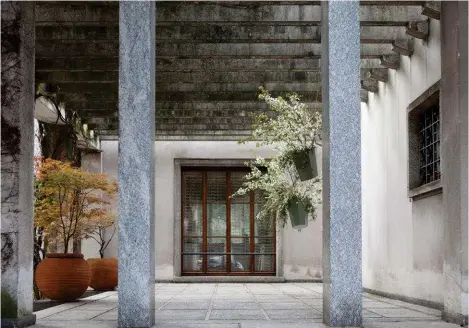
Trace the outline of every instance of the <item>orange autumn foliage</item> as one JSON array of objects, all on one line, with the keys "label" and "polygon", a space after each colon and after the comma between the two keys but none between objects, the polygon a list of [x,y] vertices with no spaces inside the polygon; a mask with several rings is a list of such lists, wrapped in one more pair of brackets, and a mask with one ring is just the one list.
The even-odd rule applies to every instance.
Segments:
[{"label": "orange autumn foliage", "polygon": [[35,218],[35,225],[43,227],[46,234],[57,237],[63,245],[64,254],[68,252],[69,243],[72,239],[80,239],[86,237],[90,230],[107,222],[110,216],[109,203],[108,199],[114,198],[117,193],[117,182],[109,182],[107,175],[83,171],[81,168],[74,168],[70,163],[47,159],[37,166],[35,171],[36,183]]}]

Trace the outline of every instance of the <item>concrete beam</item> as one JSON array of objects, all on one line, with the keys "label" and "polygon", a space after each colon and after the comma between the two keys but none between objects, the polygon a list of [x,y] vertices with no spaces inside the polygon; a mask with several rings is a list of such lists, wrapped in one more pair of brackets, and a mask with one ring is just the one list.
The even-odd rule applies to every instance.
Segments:
[{"label": "concrete beam", "polygon": [[[243,25],[241,21],[230,25],[214,23],[208,24],[188,23],[184,21],[179,22],[174,22],[170,25],[164,24],[157,24],[156,33],[156,40],[160,42],[167,41],[172,43],[229,42],[249,42],[253,43],[274,42],[313,42],[320,43],[320,38],[319,27],[310,25],[289,23],[291,25],[274,26],[276,25],[259,25],[253,24]],[[118,40],[118,26],[115,24],[103,24],[102,26],[96,25],[86,25],[82,26],[72,25],[44,25],[36,27],[37,35],[36,40],[88,40],[91,42],[111,40]]]},{"label": "concrete beam", "polygon": [[[201,58],[156,58],[156,70],[159,72],[203,72],[248,71],[262,71],[275,69],[277,71],[292,71],[319,70],[320,58],[295,58],[287,55],[283,58],[250,58],[246,59],[236,58],[228,58],[224,57],[200,59]],[[36,72],[65,71],[96,71],[100,72],[105,71],[118,71],[118,57],[89,57],[69,58],[61,57],[59,58],[37,58]]]},{"label": "concrete beam", "polygon": [[379,87],[378,82],[377,80],[370,79],[366,79],[361,81],[361,88],[367,91],[371,92],[376,93],[379,91]]},{"label": "concrete beam", "polygon": [[406,28],[406,34],[419,39],[426,40],[428,36],[429,32],[429,22],[427,21],[422,21],[418,22],[410,22]]},{"label": "concrete beam", "polygon": [[425,18],[421,12],[421,6],[415,6],[395,5],[391,6],[381,5],[377,5],[373,6],[360,6],[360,23],[362,26],[371,25],[380,25],[384,26],[389,25],[398,25],[405,26],[410,21],[416,21],[425,20]]},{"label": "concrete beam", "polygon": [[[155,106],[158,111],[172,110],[197,111],[209,111],[214,110],[238,112],[239,111],[247,111],[260,110],[265,111],[270,108],[265,103],[251,99],[250,101],[227,101],[193,102],[171,101],[161,101],[157,100]],[[109,103],[113,106],[104,106],[105,103],[98,103],[91,108],[102,108],[95,111],[92,115],[99,115],[99,113],[103,113],[103,115],[109,115],[106,113],[117,113],[117,100]],[[320,102],[304,102],[310,109],[321,109],[322,105]],[[82,112],[88,112],[92,109],[86,109],[86,106],[76,107]],[[71,102],[67,103],[77,105],[83,102],[80,101],[74,102],[76,103]]]},{"label": "concrete beam", "polygon": [[407,56],[411,56],[413,52],[414,48],[412,39],[398,39],[400,40],[395,40],[392,44],[392,51],[393,51],[401,55]]},{"label": "concrete beam", "polygon": [[[214,92],[258,92],[259,87],[263,86],[268,90],[272,92],[307,92],[313,90],[320,90],[321,83],[317,82],[282,83],[278,82],[238,83],[169,83],[159,82],[157,85],[157,92],[205,92],[209,93]],[[57,83],[62,93],[72,94],[75,93],[92,93],[96,96],[109,94],[112,95],[116,93],[118,85],[117,83]]]},{"label": "concrete beam", "polygon": [[[273,71],[239,71],[213,72],[209,71],[203,72],[157,72],[158,80],[162,81],[157,85],[157,89],[162,90],[169,90],[179,84],[186,88],[202,88],[201,84],[209,86],[205,91],[207,91],[215,85],[224,85],[216,88],[228,88],[233,85],[232,91],[240,90],[247,88],[246,84],[255,84],[254,87],[267,84],[282,83],[289,85],[294,84],[317,83],[321,81],[320,73],[318,69],[311,71]],[[91,90],[97,91],[103,88],[107,89],[111,86],[113,89],[117,89],[118,76],[118,72],[85,72],[49,71],[36,73],[36,81],[53,83],[61,87],[61,91],[76,92]],[[380,68],[379,59],[377,63],[361,69],[361,79],[370,77],[367,73],[372,67],[376,71],[384,71]],[[362,64],[367,63],[363,59]],[[278,86],[273,86],[273,90]]]},{"label": "concrete beam", "polygon": [[[289,22],[303,22],[307,25],[319,25],[321,20],[320,6],[314,3],[297,3],[293,2],[287,3],[263,2],[239,3],[235,5],[227,3],[202,2],[198,3],[158,2],[156,14],[158,24],[181,22],[193,23],[200,22],[201,24],[212,23],[231,25],[235,22],[243,21],[250,24],[272,23],[277,24],[289,24]],[[38,24],[45,25],[49,22],[66,22],[79,24],[84,22],[117,22],[118,12],[118,4],[111,2],[84,2],[79,5],[63,2],[37,2],[36,20]],[[410,21],[423,20],[421,5],[414,5],[421,2],[375,2],[360,6],[360,20],[362,25],[405,25]]]},{"label": "concrete beam", "polygon": [[[283,83],[278,82],[240,83],[166,83],[162,82],[157,84],[157,92],[235,92],[258,92],[259,87],[263,86],[271,92],[307,92],[313,90],[320,90],[321,83],[317,82]],[[57,83],[59,89],[62,94],[76,94],[93,94],[93,97],[109,95],[111,97],[116,94],[118,87],[118,83]]]},{"label": "concrete beam", "polygon": [[[305,71],[313,71],[320,70],[320,59],[316,58],[302,58],[298,59],[288,58],[279,59],[275,58],[253,59],[230,59],[224,58],[212,59],[196,59],[192,58],[180,59],[160,59],[157,59],[157,70],[158,74],[166,72],[215,72],[238,71],[242,72],[251,71],[261,72],[265,71],[269,71],[273,68],[278,72],[286,71],[290,72]],[[118,69],[118,61],[117,57],[103,58],[96,57],[84,58],[62,58],[37,58],[36,63],[36,71],[42,79],[48,79],[48,75],[42,75],[41,73],[52,73],[56,76],[63,78],[69,73],[78,73],[74,76],[82,76],[95,73],[106,75],[109,71],[115,74],[109,76],[116,76]],[[377,58],[361,58],[361,68],[380,68],[380,60],[378,56]],[[91,75],[93,80],[97,75]],[[111,77],[109,81],[114,79]]]},{"label": "concrete beam", "polygon": [[[179,57],[192,57],[211,58],[219,56],[235,58],[252,58],[256,56],[263,57],[297,56],[299,58],[315,57],[319,58],[321,49],[320,44],[310,43],[228,43],[158,43],[158,57],[162,58],[166,57],[170,58]],[[60,41],[56,40],[41,40],[36,42],[36,48],[39,58],[46,57],[62,56],[83,57],[117,56],[118,48],[118,43],[111,41],[102,41],[98,43],[91,43],[87,41],[64,40]],[[385,44],[361,44],[361,56],[378,56],[392,53],[389,46]]]},{"label": "concrete beam", "polygon": [[399,55],[393,55],[389,56],[382,56],[380,60],[380,64],[384,67],[395,70],[399,69],[400,65],[400,59]]},{"label": "concrete beam", "polygon": [[[157,129],[155,136],[155,140],[175,140],[179,141],[184,140],[198,141],[202,140],[215,141],[237,141],[241,138],[252,134],[251,130],[223,131],[212,130],[200,131],[158,131]],[[118,140],[118,134],[117,130],[113,129],[101,129],[100,132],[100,140]]]},{"label": "concrete beam", "polygon": [[[236,92],[178,92],[156,92],[156,98],[160,101],[172,101],[176,102],[195,101],[200,101],[204,102],[211,101],[251,101],[258,98],[258,90],[252,90],[254,91]],[[71,99],[67,103],[72,105],[80,102],[101,103],[109,103],[117,101],[117,92],[102,94],[90,92],[86,93],[68,93],[63,96]],[[310,91],[306,92],[297,92],[303,101],[320,101],[320,94],[318,98],[318,91]],[[282,95],[284,96],[287,91],[274,91],[271,95],[278,96]],[[89,108],[92,109],[100,109],[99,107],[97,108]]]},{"label": "concrete beam", "polygon": [[258,91],[259,87],[263,86],[271,92],[306,92],[314,90],[321,90],[321,82],[300,82],[296,83],[280,82],[272,82],[234,83],[168,83],[162,82],[157,84],[157,88],[158,92],[241,92]]},{"label": "concrete beam", "polygon": [[[296,25],[292,22],[287,25],[278,26],[272,25],[244,25],[240,22],[228,25],[215,23],[209,24],[192,24],[185,22],[173,22],[172,25],[157,25],[156,34],[157,42],[184,43],[278,43],[320,43],[320,27],[309,25]],[[92,44],[101,41],[118,41],[118,26],[114,24],[101,26],[95,25],[82,26],[72,25],[49,25],[36,27],[37,36],[36,40],[43,41],[56,40],[60,41],[65,40],[87,41]],[[361,26],[361,43],[391,43],[392,40],[405,38],[405,26],[372,26]],[[418,28],[426,22],[424,20],[411,23]]]},{"label": "concrete beam", "polygon": [[360,98],[361,102],[369,103],[368,102],[368,92],[367,90],[361,89],[360,92]]},{"label": "concrete beam", "polygon": [[371,79],[382,82],[387,82],[388,80],[388,69],[386,68],[383,69],[381,68],[379,69],[373,69],[367,72],[366,78]]},{"label": "concrete beam", "polygon": [[392,43],[393,40],[400,38],[405,38],[405,26],[360,26],[360,43]]},{"label": "concrete beam", "polygon": [[437,19],[435,20],[440,20],[441,5],[441,1],[428,1],[423,5],[422,14],[430,18]]},{"label": "concrete beam", "polygon": [[[178,72],[157,72],[158,80],[162,81],[166,84],[175,83],[243,83],[279,82],[292,83],[307,82],[311,83],[320,81],[320,74],[318,69],[309,71],[302,70],[294,71],[276,71],[273,66],[271,70],[257,71],[230,71],[220,72],[216,71]],[[118,72],[79,72],[53,71],[51,72],[37,72],[36,81],[52,82],[59,83],[117,83],[118,79]]]}]

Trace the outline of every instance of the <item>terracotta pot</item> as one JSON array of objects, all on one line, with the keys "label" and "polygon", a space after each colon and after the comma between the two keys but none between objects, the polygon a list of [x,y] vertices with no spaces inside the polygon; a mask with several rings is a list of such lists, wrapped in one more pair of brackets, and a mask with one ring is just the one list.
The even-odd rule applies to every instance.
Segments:
[{"label": "terracotta pot", "polygon": [[88,259],[87,261],[90,267],[91,277],[90,287],[97,291],[105,291],[114,290],[118,283],[118,263],[117,258],[107,258],[105,259],[96,258],[92,259]]},{"label": "terracotta pot", "polygon": [[39,289],[44,296],[52,300],[63,301],[74,301],[85,293],[90,283],[90,270],[88,264],[83,258],[83,254],[73,254],[51,253],[44,260],[40,262],[36,269],[35,278]]}]

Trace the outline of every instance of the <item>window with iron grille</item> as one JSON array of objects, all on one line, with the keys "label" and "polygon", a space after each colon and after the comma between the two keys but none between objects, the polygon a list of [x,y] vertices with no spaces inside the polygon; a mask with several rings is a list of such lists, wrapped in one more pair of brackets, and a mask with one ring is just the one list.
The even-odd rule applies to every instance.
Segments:
[{"label": "window with iron grille", "polygon": [[422,113],[420,118],[419,131],[420,164],[420,176],[421,184],[423,185],[440,179],[440,154],[439,115],[439,105],[434,105]]},{"label": "window with iron grille", "polygon": [[183,275],[275,275],[276,251],[276,241],[275,221],[255,219],[265,199],[261,192],[251,192],[243,196],[229,197],[241,187],[248,172],[243,168],[200,168],[190,167],[182,169],[182,240],[181,266]]},{"label": "window with iron grille", "polygon": [[408,191],[411,198],[426,196],[442,192],[441,180],[440,135],[440,81],[438,81],[410,104],[407,109],[408,117],[408,132],[409,150],[408,173]]}]

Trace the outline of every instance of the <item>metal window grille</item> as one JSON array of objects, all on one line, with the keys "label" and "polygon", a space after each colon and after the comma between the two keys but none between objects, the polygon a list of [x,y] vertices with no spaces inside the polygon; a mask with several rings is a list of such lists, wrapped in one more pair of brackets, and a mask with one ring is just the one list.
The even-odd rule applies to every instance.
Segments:
[{"label": "metal window grille", "polygon": [[421,114],[419,122],[419,140],[420,162],[420,177],[421,185],[423,185],[440,179],[441,174],[440,165],[440,153],[439,112],[439,106],[435,105]]}]

